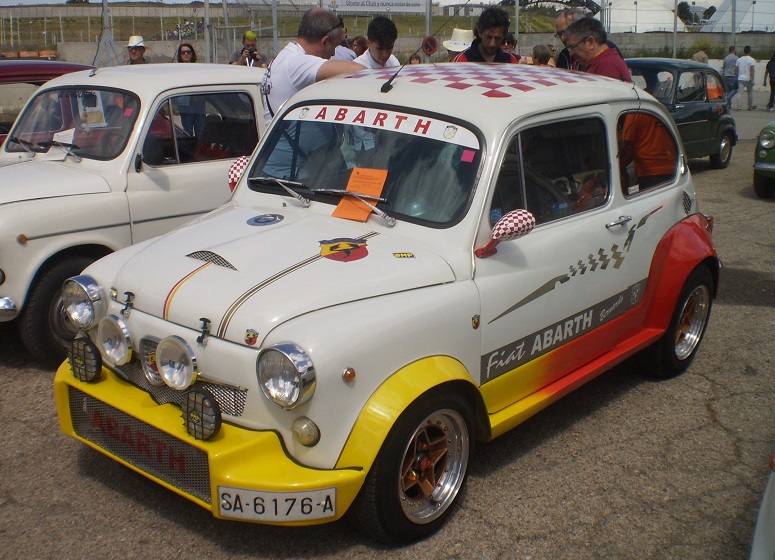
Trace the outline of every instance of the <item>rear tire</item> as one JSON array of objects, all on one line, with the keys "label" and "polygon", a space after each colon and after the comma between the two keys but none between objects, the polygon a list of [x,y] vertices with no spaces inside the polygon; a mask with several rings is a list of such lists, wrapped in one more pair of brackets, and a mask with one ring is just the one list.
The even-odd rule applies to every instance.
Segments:
[{"label": "rear tire", "polygon": [[732,133],[729,131],[725,131],[722,135],[719,141],[718,152],[714,154],[710,155],[710,162],[712,167],[718,169],[726,168],[729,164],[732,156],[733,142]]},{"label": "rear tire", "polygon": [[62,312],[61,288],[65,280],[76,275],[93,262],[92,258],[77,256],[59,262],[42,272],[30,289],[27,302],[18,320],[18,332],[24,346],[38,361],[47,366],[57,366],[66,358],[68,346],[78,331],[63,319]]},{"label": "rear tire", "polygon": [[710,271],[706,265],[699,265],[687,278],[681,291],[667,331],[655,344],[643,351],[643,368],[648,375],[660,379],[668,379],[678,376],[686,370],[692,361],[699,347],[711,313],[714,282]]},{"label": "rear tire", "polygon": [[775,194],[775,179],[764,177],[754,172],[753,181],[755,194],[761,198],[772,198]]},{"label": "rear tire", "polygon": [[375,539],[390,545],[399,545],[413,542],[431,535],[443,525],[460,503],[468,473],[469,462],[474,446],[474,416],[468,403],[460,394],[434,391],[420,397],[401,414],[388,435],[370,471],[358,496],[348,512],[349,519],[360,530]]}]

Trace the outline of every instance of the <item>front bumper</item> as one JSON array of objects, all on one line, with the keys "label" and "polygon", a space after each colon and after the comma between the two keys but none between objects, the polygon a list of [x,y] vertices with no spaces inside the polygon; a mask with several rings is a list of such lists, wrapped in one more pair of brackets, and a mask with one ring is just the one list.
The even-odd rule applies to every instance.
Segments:
[{"label": "front bumper", "polygon": [[761,161],[757,161],[754,165],[754,169],[755,173],[760,173],[766,176],[770,176],[775,177],[775,163],[770,163]]},{"label": "front bumper", "polygon": [[[341,517],[355,498],[363,483],[366,473],[358,468],[329,470],[309,468],[298,464],[288,457],[278,436],[272,431],[251,430],[224,423],[220,432],[211,441],[196,440],[187,434],[179,407],[173,404],[158,405],[147,393],[104,369],[94,383],[79,382],[73,375],[69,363],[65,361],[58,370],[54,382],[55,399],[61,430],[139,473],[207,509],[216,517],[279,525],[308,525],[329,522]],[[260,512],[255,509],[255,499],[266,505],[272,502],[286,505],[300,503],[296,509],[262,507]],[[309,503],[322,495],[331,496],[322,507],[310,507]],[[235,508],[236,495],[252,502]]]}]

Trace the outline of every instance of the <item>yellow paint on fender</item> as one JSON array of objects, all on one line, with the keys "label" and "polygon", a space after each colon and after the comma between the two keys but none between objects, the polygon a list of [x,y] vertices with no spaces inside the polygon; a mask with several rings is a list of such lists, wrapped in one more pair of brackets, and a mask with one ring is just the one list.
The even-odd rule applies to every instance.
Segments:
[{"label": "yellow paint on fender", "polygon": [[450,381],[464,381],[474,385],[466,368],[457,360],[444,356],[435,356],[412,363],[399,370],[383,383],[372,395],[363,408],[349,436],[337,463],[337,468],[345,468],[356,465],[366,471],[370,468],[391,428],[400,415],[415,399],[428,390]]}]

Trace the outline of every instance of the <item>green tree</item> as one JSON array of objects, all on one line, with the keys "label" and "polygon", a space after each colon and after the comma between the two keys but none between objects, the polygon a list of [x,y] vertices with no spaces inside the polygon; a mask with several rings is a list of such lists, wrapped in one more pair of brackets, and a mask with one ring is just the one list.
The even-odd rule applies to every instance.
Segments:
[{"label": "green tree", "polygon": [[703,13],[703,18],[706,20],[712,19],[711,18],[717,10],[715,6],[710,6],[710,7],[706,9]]},{"label": "green tree", "polygon": [[66,0],[66,4],[88,4],[89,2],[89,0]]},{"label": "green tree", "polygon": [[684,23],[692,21],[692,16],[689,3],[685,1],[681,1],[683,2],[678,3],[677,10],[677,15]]}]

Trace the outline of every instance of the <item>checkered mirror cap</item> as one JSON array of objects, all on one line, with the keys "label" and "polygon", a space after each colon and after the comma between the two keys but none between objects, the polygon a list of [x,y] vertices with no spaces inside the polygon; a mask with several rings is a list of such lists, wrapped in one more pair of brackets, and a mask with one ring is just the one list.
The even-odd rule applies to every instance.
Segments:
[{"label": "checkered mirror cap", "polygon": [[529,233],[535,226],[535,218],[529,211],[522,209],[518,209],[508,213],[499,220],[495,225],[492,231],[492,239],[499,240],[507,240],[521,237]]},{"label": "checkered mirror cap", "polygon": [[247,167],[249,160],[248,156],[241,156],[235,160],[229,169],[228,174],[228,183],[230,191],[233,191],[242,175]]}]

